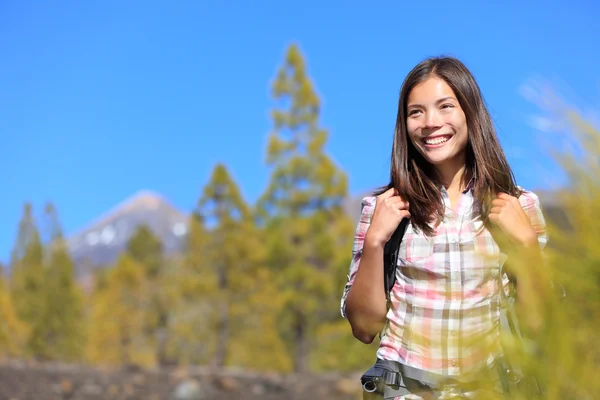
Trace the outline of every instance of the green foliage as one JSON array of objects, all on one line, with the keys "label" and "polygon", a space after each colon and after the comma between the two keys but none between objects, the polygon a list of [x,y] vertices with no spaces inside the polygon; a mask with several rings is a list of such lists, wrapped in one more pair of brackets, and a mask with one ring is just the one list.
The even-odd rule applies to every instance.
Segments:
[{"label": "green foliage", "polygon": [[[239,194],[239,190],[228,174],[224,166],[218,165],[200,204],[205,207],[212,203],[212,212],[204,212],[217,220],[211,232],[212,243],[210,257],[211,261],[222,273],[221,295],[221,299],[228,303],[227,310],[231,332],[227,355],[228,364],[241,366],[254,369],[288,369],[291,365],[291,360],[285,349],[284,343],[275,320],[283,304],[283,294],[274,283],[275,278],[265,265],[267,255],[265,250],[263,236],[254,222],[254,215]],[[215,196],[217,187],[221,187],[222,198]]]},{"label": "green foliage", "polygon": [[347,193],[347,176],[338,169],[327,155],[324,148],[328,135],[327,131],[319,127],[320,101],[307,74],[304,59],[297,45],[292,44],[287,51],[283,65],[279,69],[272,87],[274,99],[282,106],[271,111],[274,129],[269,138],[267,153],[267,164],[273,168],[271,181],[260,203],[263,212],[272,216],[273,214],[291,216],[310,214],[315,209],[335,207]]},{"label": "green foliage", "polygon": [[131,365],[150,366],[156,364],[154,348],[145,333],[148,296],[148,288],[144,267],[127,254],[123,254],[108,274],[106,287],[94,294],[89,333],[89,343],[87,349],[87,358],[94,363],[113,365]]},{"label": "green foliage", "polygon": [[535,268],[535,279],[551,280],[555,286],[562,286],[568,295],[562,302],[555,289],[549,290],[544,297],[543,329],[535,339],[538,350],[528,361],[532,370],[540,376],[547,390],[546,399],[579,398],[595,398],[600,391],[600,382],[596,379],[600,374],[600,347],[597,340],[597,334],[600,330],[600,233],[596,215],[600,215],[600,130],[584,120],[577,114],[568,110],[566,115],[571,123],[573,138],[581,148],[576,154],[562,151],[557,159],[568,174],[569,186],[561,192],[560,202],[569,226],[549,225],[549,233],[552,243],[546,252],[547,262],[543,271]]},{"label": "green foliage", "polygon": [[[267,267],[261,266],[254,271],[253,279],[249,279],[243,293],[248,296],[244,299],[231,304],[232,339],[230,344],[229,365],[245,368],[256,371],[270,371],[289,372],[293,370],[293,358],[287,349],[288,346],[280,333],[277,318],[284,305],[282,296],[274,282],[276,273]],[[259,247],[255,248],[260,251]]]},{"label": "green foliage", "polygon": [[[570,129],[566,132],[576,145],[573,153],[564,148],[555,153],[556,159],[567,174],[569,184],[557,192],[553,202],[564,218],[547,219],[547,228],[550,241],[544,252],[542,261],[523,254],[510,258],[510,265],[518,277],[517,286],[526,282],[533,282],[531,293],[517,293],[517,305],[520,310],[519,321],[526,340],[522,343],[509,334],[502,337],[503,350],[510,359],[519,361],[525,372],[536,377],[541,385],[543,392],[541,396],[533,395],[524,385],[514,388],[509,398],[520,399],[542,398],[547,399],[593,399],[600,391],[600,382],[596,379],[600,374],[600,347],[597,340],[597,334],[600,329],[600,231],[595,217],[600,211],[600,162],[599,155],[600,130],[583,120],[569,109],[565,114]],[[557,216],[557,209],[551,213]]]},{"label": "green foliage", "polygon": [[75,273],[73,263],[64,239],[56,211],[53,204],[46,204],[45,215],[51,233],[47,251],[48,255],[45,270],[44,292],[46,297],[43,321],[43,326],[45,342],[45,353],[40,355],[45,357],[60,360],[78,360],[83,353],[84,343],[83,304],[83,295],[75,280]]},{"label": "green foliage", "polygon": [[3,275],[0,279],[0,358],[15,357],[23,356],[29,333],[29,327],[18,318],[11,296],[6,284]]},{"label": "green foliage", "polygon": [[241,234],[246,233],[242,226],[245,222],[250,221],[250,215],[248,207],[241,196],[238,187],[233,181],[224,165],[217,164],[198,204],[198,211],[211,227],[211,233],[207,241],[206,256],[209,265],[217,279],[216,291],[212,296],[215,314],[217,342],[212,362],[217,366],[224,366],[229,355],[231,332],[231,320],[230,302],[238,300],[241,291],[252,270],[252,250]]},{"label": "green foliage", "polygon": [[73,360],[80,359],[83,354],[84,344],[83,305],[83,295],[75,280],[75,273],[73,263],[63,236],[55,209],[52,204],[47,204],[45,211],[45,215],[52,233],[48,249],[47,265],[45,269],[46,278],[44,283],[45,303],[43,320],[44,341],[45,345],[43,357],[61,360]]},{"label": "green foliage", "polygon": [[38,356],[46,353],[44,318],[46,305],[45,276],[43,257],[43,247],[33,214],[32,206],[27,203],[24,207],[17,234],[17,240],[11,255],[11,296],[18,318],[29,326],[30,332],[27,342],[27,355]]},{"label": "green foliage", "polygon": [[299,372],[308,370],[311,354],[315,353],[317,339],[315,335],[316,327],[327,319],[322,311],[324,305],[333,305],[332,299],[339,296],[339,286],[332,284],[331,277],[337,275],[339,257],[336,253],[350,252],[349,241],[338,247],[336,233],[340,233],[339,226],[346,228],[347,237],[351,237],[352,231],[340,207],[347,193],[347,179],[344,173],[336,167],[325,151],[328,133],[319,126],[320,102],[307,73],[303,57],[298,47],[293,43],[287,51],[283,65],[279,69],[272,87],[273,94],[279,106],[271,112],[274,128],[269,138],[267,162],[272,169],[271,181],[265,193],[259,201],[259,209],[264,225],[268,255],[267,264],[275,271],[273,284],[283,298],[283,307],[278,319],[279,328],[294,356],[295,370]]},{"label": "green foliage", "polygon": [[127,243],[126,252],[146,269],[146,275],[151,278],[154,278],[160,271],[164,261],[163,258],[163,247],[160,240],[147,225],[141,225],[132,236]]},{"label": "green foliage", "polygon": [[209,236],[201,215],[194,211],[189,219],[184,253],[181,258],[173,262],[165,278],[167,285],[166,290],[171,301],[169,310],[171,315],[170,329],[166,347],[167,354],[179,364],[207,364],[211,359],[216,345],[214,304],[213,300],[218,292],[218,281],[215,273],[206,254],[208,248]]},{"label": "green foliage", "polygon": [[128,241],[125,252],[135,261],[144,268],[144,277],[148,297],[144,302],[146,306],[143,311],[144,315],[144,329],[145,340],[154,347],[156,361],[162,365],[172,362],[167,353],[167,344],[171,319],[168,310],[173,302],[169,291],[164,291],[165,287],[169,284],[166,271],[166,262],[163,252],[163,246],[161,241],[147,225],[141,225]]}]

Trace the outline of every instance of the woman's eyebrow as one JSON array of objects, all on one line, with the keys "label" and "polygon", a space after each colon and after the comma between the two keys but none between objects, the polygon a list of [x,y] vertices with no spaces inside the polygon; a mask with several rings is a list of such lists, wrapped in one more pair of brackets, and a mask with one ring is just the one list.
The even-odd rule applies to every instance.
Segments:
[{"label": "woman's eyebrow", "polygon": [[[457,99],[455,97],[451,96],[447,96],[437,100],[435,103],[437,105],[446,101],[451,100],[457,101]],[[423,107],[423,105],[415,103],[414,103],[407,105],[407,109],[412,108],[416,108]]]},{"label": "woman's eyebrow", "polygon": [[453,100],[457,101],[455,97],[451,96],[446,96],[446,97],[439,99],[436,102],[436,104],[440,104],[441,103],[449,100]]}]

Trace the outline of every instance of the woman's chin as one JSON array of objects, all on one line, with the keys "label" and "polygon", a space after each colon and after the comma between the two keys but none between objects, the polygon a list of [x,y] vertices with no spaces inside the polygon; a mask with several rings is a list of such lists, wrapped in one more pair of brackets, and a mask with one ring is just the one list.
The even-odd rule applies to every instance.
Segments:
[{"label": "woman's chin", "polygon": [[459,157],[459,154],[455,154],[454,152],[440,151],[428,151],[424,153],[424,158],[431,164],[437,167],[442,166],[446,164],[452,164],[458,160],[461,162],[465,162],[463,158]]}]

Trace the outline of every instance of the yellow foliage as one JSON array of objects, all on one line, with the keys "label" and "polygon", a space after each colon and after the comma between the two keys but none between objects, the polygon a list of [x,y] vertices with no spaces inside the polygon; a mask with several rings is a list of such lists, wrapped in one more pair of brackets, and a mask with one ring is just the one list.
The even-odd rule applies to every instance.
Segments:
[{"label": "yellow foliage", "polygon": [[247,291],[248,297],[232,304],[231,309],[232,329],[230,346],[228,354],[228,364],[254,370],[269,370],[289,372],[293,365],[293,356],[286,350],[286,345],[281,336],[277,324],[277,316],[283,306],[282,297],[277,293],[277,288],[273,283],[273,272],[266,268],[261,268],[256,271],[256,279],[252,279],[253,287]]},{"label": "yellow foliage", "polygon": [[29,331],[29,327],[17,317],[10,294],[7,290],[4,280],[0,278],[0,358],[7,358],[21,356],[28,339]]},{"label": "yellow foliage", "polygon": [[[568,113],[575,134],[571,137],[579,146],[574,152],[568,153],[564,151],[557,153],[557,159],[568,175],[568,184],[556,193],[552,208],[544,209],[550,241],[544,252],[543,262],[533,262],[527,257],[510,259],[511,267],[518,272],[519,282],[533,281],[536,293],[526,293],[526,303],[536,303],[538,315],[521,313],[519,321],[526,338],[523,343],[510,336],[502,337],[504,353],[521,363],[526,372],[536,377],[542,388],[541,399],[596,399],[600,390],[600,346],[597,339],[600,328],[600,237],[599,215],[600,211],[600,159],[599,155],[600,131],[589,124],[585,124],[574,114]],[[522,386],[509,395],[515,399],[537,399]],[[536,320],[542,321],[538,328],[527,325]],[[566,218],[558,218],[561,213]]]},{"label": "yellow foliage", "polygon": [[317,341],[316,350],[313,354],[311,362],[312,369],[318,371],[336,371],[351,372],[364,370],[375,361],[375,356],[377,349],[378,341],[374,340],[372,344],[366,345],[354,338],[348,321],[340,318],[334,322],[325,323],[319,326],[316,333]]},{"label": "yellow foliage", "polygon": [[127,255],[123,255],[118,261],[116,266],[110,271],[107,280],[107,286],[94,295],[93,307],[91,317],[87,355],[89,360],[95,363],[114,365],[132,365],[149,366],[155,364],[155,351],[143,333],[146,318],[148,295],[143,266],[137,263]]}]

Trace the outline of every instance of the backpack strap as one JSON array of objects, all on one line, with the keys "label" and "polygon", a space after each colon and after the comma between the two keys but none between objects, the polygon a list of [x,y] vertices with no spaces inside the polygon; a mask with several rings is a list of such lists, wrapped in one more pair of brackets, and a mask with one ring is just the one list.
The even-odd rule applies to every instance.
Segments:
[{"label": "backpack strap", "polygon": [[407,228],[409,222],[409,218],[403,218],[389,240],[385,245],[384,250],[384,286],[386,297],[386,302],[389,308],[390,302],[390,293],[396,281],[396,271],[400,245]]}]

